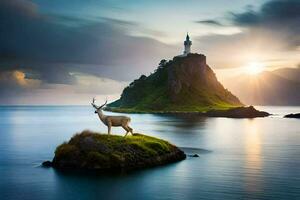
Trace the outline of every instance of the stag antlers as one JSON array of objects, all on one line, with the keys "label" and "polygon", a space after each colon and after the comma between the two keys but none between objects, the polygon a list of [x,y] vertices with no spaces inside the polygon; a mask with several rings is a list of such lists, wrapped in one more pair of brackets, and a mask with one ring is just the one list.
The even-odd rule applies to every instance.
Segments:
[{"label": "stag antlers", "polygon": [[96,110],[98,110],[102,108],[107,104],[107,99],[104,104],[100,106],[98,106],[95,104],[96,98],[94,97],[91,104]]}]

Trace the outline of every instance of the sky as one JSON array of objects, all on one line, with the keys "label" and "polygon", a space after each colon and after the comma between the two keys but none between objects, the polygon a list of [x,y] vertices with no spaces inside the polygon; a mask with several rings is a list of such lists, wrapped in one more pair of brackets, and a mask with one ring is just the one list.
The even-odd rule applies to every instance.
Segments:
[{"label": "sky", "polygon": [[129,83],[143,74],[148,75],[156,69],[160,59],[171,59],[183,52],[183,41],[188,31],[193,44],[192,52],[206,54],[208,64],[216,73],[220,80],[229,78],[234,75],[245,72],[245,67],[258,63],[266,70],[289,67],[297,67],[300,62],[300,0],[212,0],[208,1],[192,0],[179,1],[175,0],[84,0],[0,0],[0,105],[88,105],[94,96],[100,101],[107,99],[111,101],[118,99],[124,87]]}]

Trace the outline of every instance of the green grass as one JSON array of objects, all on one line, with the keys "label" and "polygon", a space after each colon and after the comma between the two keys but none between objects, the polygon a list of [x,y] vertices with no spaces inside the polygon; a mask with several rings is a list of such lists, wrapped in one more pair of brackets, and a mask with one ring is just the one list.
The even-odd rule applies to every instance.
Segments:
[{"label": "green grass", "polygon": [[55,153],[54,163],[62,163],[66,164],[70,167],[91,168],[95,169],[100,168],[110,168],[119,167],[123,165],[129,165],[164,155],[179,150],[175,146],[166,141],[157,138],[135,133],[133,136],[122,137],[124,136],[101,134],[89,131],[86,130],[73,136],[68,143],[66,142],[58,146]]},{"label": "green grass", "polygon": [[163,108],[159,110],[153,109],[144,108],[140,107],[126,108],[114,107],[110,107],[106,109],[108,111],[124,113],[165,113],[188,112],[193,113],[193,112],[197,113],[199,112],[204,113],[208,111],[215,110],[229,110],[233,108],[237,108],[242,106],[236,106],[228,104],[223,104],[221,103],[216,105],[206,106],[188,105],[180,106],[172,104],[167,105]]},{"label": "green grass", "polygon": [[199,92],[195,92],[193,93],[187,90],[182,90],[183,92],[179,94],[180,100],[176,104],[171,102],[171,101],[167,94],[167,89],[164,87],[159,87],[152,90],[152,92],[145,96],[133,106],[119,106],[113,107],[113,105],[106,108],[107,110],[115,112],[138,113],[154,113],[163,112],[161,113],[168,112],[204,112],[212,110],[226,110],[234,108],[241,107],[243,104],[236,104],[228,102],[223,101],[224,97],[217,96],[213,93],[204,90],[204,89]]}]

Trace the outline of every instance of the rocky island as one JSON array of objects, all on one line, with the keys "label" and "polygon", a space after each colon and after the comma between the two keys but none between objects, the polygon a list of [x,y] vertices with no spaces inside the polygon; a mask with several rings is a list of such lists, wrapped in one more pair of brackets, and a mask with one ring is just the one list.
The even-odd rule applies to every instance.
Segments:
[{"label": "rocky island", "polygon": [[58,146],[55,151],[55,155],[52,161],[45,161],[42,166],[51,167],[58,169],[92,170],[128,170],[156,166],[178,161],[185,159],[186,157],[185,153],[175,146],[166,141],[152,137],[136,133],[131,136],[125,137],[114,135],[101,134],[89,131],[84,131],[73,136],[69,141]]},{"label": "rocky island", "polygon": [[297,114],[290,114],[283,116],[286,118],[296,118],[300,119],[300,113],[295,113]]},{"label": "rocky island", "polygon": [[206,55],[190,53],[184,56],[176,56],[171,61],[162,60],[155,72],[148,76],[142,75],[139,79],[135,80],[126,87],[121,94],[121,98],[107,106],[105,110],[116,112],[138,113],[183,114],[195,114],[210,117],[228,117],[243,118],[264,117],[269,115],[269,113],[258,111],[253,106],[245,107],[238,98],[229,91],[218,81],[216,76],[212,69],[206,64]]},{"label": "rocky island", "polygon": [[203,114],[203,116],[212,117],[219,117],[238,118],[251,118],[262,117],[266,117],[270,115],[268,112],[256,110],[253,106],[248,106],[250,107],[241,107],[233,108],[225,110],[212,110],[207,112]]}]

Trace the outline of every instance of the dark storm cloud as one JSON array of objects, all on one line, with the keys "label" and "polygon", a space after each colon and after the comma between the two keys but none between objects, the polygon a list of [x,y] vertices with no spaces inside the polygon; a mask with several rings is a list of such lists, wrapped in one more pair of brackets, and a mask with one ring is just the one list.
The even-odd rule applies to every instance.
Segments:
[{"label": "dark storm cloud", "polygon": [[[77,18],[66,16],[54,16],[41,14],[35,4],[25,0],[1,0],[0,5],[0,71],[14,70],[16,69],[24,71],[27,76],[38,78],[50,83],[72,83],[73,80],[70,72],[79,72],[109,77],[118,80],[133,78],[142,72],[142,67],[151,65],[150,60],[157,57],[164,57],[168,51],[169,47],[153,39],[140,37],[135,37],[128,35],[127,31],[132,28],[137,24],[130,22],[106,18],[96,19],[91,19]],[[134,72],[130,75],[128,71]]]},{"label": "dark storm cloud", "polygon": [[256,25],[279,24],[285,22],[290,23],[296,21],[300,22],[299,21],[300,15],[299,9],[300,11],[300,1],[298,0],[274,0],[266,3],[262,5],[262,6],[258,11],[254,11],[251,7],[246,12],[240,13],[232,13],[234,22],[239,25],[247,26]]},{"label": "dark storm cloud", "polygon": [[[282,61],[286,59],[292,60],[289,56],[294,56],[297,52],[300,45],[300,0],[272,0],[266,2],[256,9],[249,5],[243,12],[237,13],[230,12],[229,15],[224,16],[224,23],[222,28],[232,28],[232,25],[240,27],[241,32],[230,34],[208,34],[194,39],[199,41],[193,45],[202,44],[197,48],[201,48],[208,56],[214,67],[221,68],[228,68],[244,66],[253,59],[265,61],[275,58]],[[211,21],[209,19],[204,21]]]},{"label": "dark storm cloud", "polygon": [[260,23],[260,19],[256,12],[252,10],[248,10],[247,12],[238,14],[232,13],[234,23],[238,25],[245,26],[254,26],[259,24]]},{"label": "dark storm cloud", "polygon": [[276,36],[280,37],[286,41],[289,47],[296,47],[300,45],[300,0],[272,0],[262,5],[260,9],[257,12],[250,8],[246,11],[241,13],[232,13],[232,19],[233,23],[237,25],[251,28],[255,28],[264,29],[271,32]]}]

